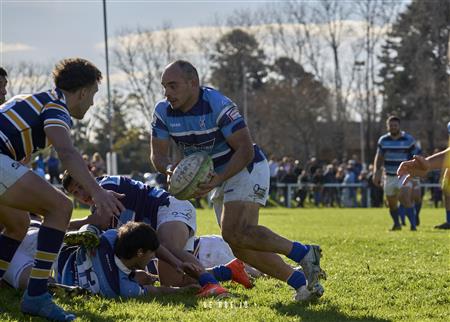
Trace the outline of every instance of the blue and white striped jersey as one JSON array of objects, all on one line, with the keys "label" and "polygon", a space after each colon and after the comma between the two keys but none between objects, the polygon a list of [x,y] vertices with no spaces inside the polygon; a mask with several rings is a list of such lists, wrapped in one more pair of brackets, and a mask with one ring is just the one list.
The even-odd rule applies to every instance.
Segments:
[{"label": "blue and white striped jersey", "polygon": [[[186,156],[199,151],[206,151],[213,159],[215,172],[221,173],[231,158],[234,152],[227,142],[226,139],[235,132],[247,126],[235,103],[215,89],[207,87],[201,87],[199,99],[197,103],[186,113],[173,109],[167,100],[162,100],[156,104],[152,124],[152,136],[156,138],[163,139],[173,138],[176,143]],[[255,154],[254,163],[261,161],[265,158],[261,150],[254,144]]]},{"label": "blue and white striped jersey", "polygon": [[12,98],[0,106],[0,153],[6,154],[16,161],[29,158],[33,153],[50,145],[43,129],[53,126],[63,127],[69,131],[72,126],[72,122],[71,117],[66,105],[65,98],[60,89],[55,89],[35,94],[23,95],[19,95]]},{"label": "blue and white striped jersey", "polygon": [[58,271],[56,275],[57,282],[65,285],[78,286],[87,289],[96,294],[100,294],[109,298],[120,297],[137,297],[147,294],[147,290],[131,278],[132,271],[126,267],[114,253],[114,247],[117,236],[117,230],[112,229],[103,233],[100,237],[100,244],[94,252],[88,251],[83,247],[63,247],[57,259],[57,265]]},{"label": "blue and white striped jersey", "polygon": [[389,132],[378,139],[378,148],[377,152],[381,154],[384,158],[384,165],[385,171],[387,175],[397,175],[397,170],[401,162],[411,159],[417,152],[416,142],[414,138],[410,135],[402,131],[401,136],[397,139],[393,139]]}]

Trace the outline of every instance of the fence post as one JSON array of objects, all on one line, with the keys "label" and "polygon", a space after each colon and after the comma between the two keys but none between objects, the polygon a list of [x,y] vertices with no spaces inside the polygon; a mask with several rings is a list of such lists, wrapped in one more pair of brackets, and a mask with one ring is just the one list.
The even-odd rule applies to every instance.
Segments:
[{"label": "fence post", "polygon": [[286,187],[287,185],[287,194],[286,199],[288,209],[289,208],[291,208],[291,184],[287,184]]}]

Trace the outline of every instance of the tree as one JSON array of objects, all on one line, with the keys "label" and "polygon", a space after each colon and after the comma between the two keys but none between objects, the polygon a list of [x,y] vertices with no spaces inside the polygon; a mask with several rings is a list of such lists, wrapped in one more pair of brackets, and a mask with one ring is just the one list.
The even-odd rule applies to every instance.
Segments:
[{"label": "tree", "polygon": [[144,117],[140,119],[146,124],[150,124],[155,103],[162,98],[162,88],[160,82],[160,77],[163,69],[166,65],[177,57],[178,53],[182,52],[183,48],[179,43],[176,33],[166,23],[160,31],[156,31],[138,28],[132,31],[124,31],[117,39],[113,50],[114,58],[114,65],[125,75],[126,81],[125,91],[129,93],[127,99],[130,107],[139,112]]},{"label": "tree", "polygon": [[305,160],[311,155],[316,155],[328,142],[318,142],[317,124],[329,122],[331,117],[330,108],[330,92],[322,83],[316,80],[313,74],[306,72],[302,66],[290,58],[280,56],[271,67],[271,77],[262,91],[258,93],[260,105],[259,114],[264,117],[263,121],[267,126],[266,131],[258,135],[258,139],[264,138],[264,145],[268,147],[270,152],[276,152],[285,155],[301,155]]},{"label": "tree", "polygon": [[136,125],[137,121],[137,113],[129,108],[129,102],[125,96],[116,89],[113,89],[111,97],[112,116],[110,121],[107,116],[106,102],[98,109],[98,113],[92,118],[96,120],[93,132],[93,143],[89,150],[85,151],[91,154],[98,151],[104,157],[109,150],[109,141],[110,135],[112,135],[113,151],[117,153],[119,173],[130,173],[134,170],[145,172],[149,167],[148,135],[146,135],[146,130]]},{"label": "tree", "polygon": [[382,78],[383,100],[383,116],[394,113],[407,120],[420,120],[419,137],[426,137],[427,149],[431,152],[435,147],[436,128],[443,127],[449,112],[450,103],[448,70],[449,66],[448,56],[450,29],[450,0],[422,1],[414,0],[399,17],[395,24],[383,49],[381,60],[385,67],[379,72]]},{"label": "tree", "polygon": [[256,90],[262,87],[264,80],[267,74],[266,67],[264,63],[265,55],[254,36],[240,29],[234,29],[221,37],[216,44],[216,51],[211,57],[213,62],[211,80],[211,82],[225,94],[234,97],[240,97],[243,101],[242,90],[245,81],[249,86],[249,91]]},{"label": "tree", "polygon": [[21,62],[17,64],[11,65],[5,67],[8,73],[8,90],[11,96],[22,94],[35,93],[52,88],[50,76],[51,75],[49,66],[45,64],[26,62]]}]

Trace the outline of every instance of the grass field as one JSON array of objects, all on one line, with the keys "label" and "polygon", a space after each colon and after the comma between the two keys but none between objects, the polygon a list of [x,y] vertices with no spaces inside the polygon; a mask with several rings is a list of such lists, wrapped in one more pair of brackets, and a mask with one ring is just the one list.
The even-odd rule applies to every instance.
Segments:
[{"label": "grass field", "polygon": [[[431,227],[444,221],[443,209],[422,209],[421,224],[416,233],[406,229],[396,232],[387,231],[392,226],[386,209],[290,209],[277,208],[263,210],[260,222],[287,237],[307,243],[319,243],[323,250],[322,267],[328,272],[328,280],[323,282],[325,294],[318,302],[303,305],[291,301],[293,292],[285,283],[267,278],[257,280],[254,289],[246,290],[233,284],[225,283],[235,297],[224,301],[200,300],[191,294],[128,300],[108,300],[97,297],[77,297],[73,299],[57,299],[65,308],[78,315],[77,321],[245,321],[450,321],[450,245],[449,232],[436,230]],[[0,289],[0,321],[38,321],[41,319],[26,317],[19,312],[20,291]],[[218,228],[211,210],[198,211],[199,234],[218,233]],[[84,211],[77,211],[76,216],[82,216]]]}]

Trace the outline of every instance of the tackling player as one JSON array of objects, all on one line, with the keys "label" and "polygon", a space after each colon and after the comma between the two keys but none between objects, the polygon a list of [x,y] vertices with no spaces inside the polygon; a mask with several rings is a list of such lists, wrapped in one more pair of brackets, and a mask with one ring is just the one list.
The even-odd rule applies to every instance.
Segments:
[{"label": "tackling player", "polygon": [[18,95],[0,106],[0,223],[6,227],[0,237],[0,279],[4,273],[27,231],[29,220],[28,212],[38,213],[44,215],[44,221],[38,235],[36,256],[29,283],[21,303],[21,312],[28,314],[35,315],[54,320],[73,320],[75,316],[66,312],[54,303],[47,289],[47,281],[52,264],[57,255],[72,213],[72,202],[61,192],[22,164],[30,160],[34,152],[53,145],[63,165],[91,195],[100,215],[107,216],[120,213],[123,208],[116,193],[104,190],[97,184],[85,165],[80,154],[73,145],[70,135],[72,123],[71,117],[82,119],[87,111],[93,104],[93,99],[98,89],[98,84],[102,77],[101,72],[89,61],[79,58],[61,60],[53,70],[53,78],[56,88],[45,92],[28,95]]},{"label": "tackling player", "polygon": [[373,181],[376,186],[381,186],[382,168],[384,166],[385,175],[384,180],[384,190],[387,198],[390,214],[394,223],[392,230],[401,230],[401,225],[399,219],[398,200],[405,207],[407,216],[410,221],[411,226],[411,230],[416,230],[415,210],[412,200],[412,183],[410,182],[406,185],[402,185],[397,175],[397,170],[401,162],[412,158],[416,149],[416,144],[414,138],[410,135],[400,130],[400,119],[395,116],[390,116],[386,122],[388,133],[380,137],[378,141],[378,147],[374,162],[374,172]]},{"label": "tackling player", "polygon": [[[163,72],[161,81],[166,99],[157,103],[153,116],[151,142],[151,160],[156,169],[162,173],[171,174],[173,167],[168,157],[171,137],[186,156],[199,151],[206,151],[213,158],[215,174],[209,183],[200,185],[198,196],[204,195],[214,189],[212,198],[218,221],[220,223],[222,235],[238,258],[265,273],[287,283],[296,290],[295,299],[299,301],[309,300],[313,296],[312,290],[318,279],[321,272],[320,265],[320,247],[316,245],[307,245],[291,241],[258,224],[260,206],[265,205],[269,190],[269,169],[267,160],[258,146],[253,143],[248,128],[235,103],[215,89],[200,86],[197,70],[190,62],[179,60],[168,65]],[[278,254],[283,254],[301,265],[306,273],[294,270],[291,266],[285,263]]]}]

